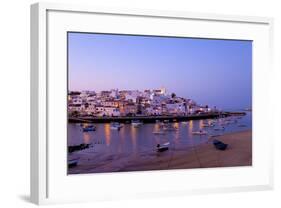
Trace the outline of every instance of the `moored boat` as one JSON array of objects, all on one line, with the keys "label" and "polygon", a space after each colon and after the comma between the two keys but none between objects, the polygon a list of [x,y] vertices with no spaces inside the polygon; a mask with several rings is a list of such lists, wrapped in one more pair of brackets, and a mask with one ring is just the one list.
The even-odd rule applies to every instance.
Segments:
[{"label": "moored boat", "polygon": [[124,126],[119,123],[117,122],[112,122],[110,126],[111,129],[114,130],[119,130]]},{"label": "moored boat", "polygon": [[143,124],[142,123],[142,122],[138,120],[132,120],[131,124],[133,125],[131,126],[138,127]]},{"label": "moored boat", "polygon": [[158,135],[162,135],[166,133],[163,131],[154,131],[151,133]]},{"label": "moored boat", "polygon": [[208,132],[200,130],[198,131],[191,132],[193,133],[191,134],[198,135],[204,135],[208,134]]},{"label": "moored boat", "polygon": [[225,127],[221,126],[223,127],[219,127],[213,129],[216,131],[221,131],[225,130]]},{"label": "moored boat", "polygon": [[96,129],[97,128],[93,125],[88,125],[83,127],[82,128],[83,132],[95,131]]},{"label": "moored boat", "polygon": [[163,131],[176,131],[179,129],[170,124],[166,124],[162,126]]},{"label": "moored boat", "polygon": [[203,124],[202,127],[214,127],[214,125],[212,124]]}]

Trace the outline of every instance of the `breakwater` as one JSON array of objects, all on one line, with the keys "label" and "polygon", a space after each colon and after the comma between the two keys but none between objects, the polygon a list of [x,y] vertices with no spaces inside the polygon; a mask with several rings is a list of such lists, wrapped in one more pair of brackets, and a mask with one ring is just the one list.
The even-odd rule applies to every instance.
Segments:
[{"label": "breakwater", "polygon": [[228,112],[226,113],[224,112],[222,113],[208,113],[192,115],[184,115],[180,116],[176,115],[162,116],[130,116],[110,117],[98,117],[90,116],[84,117],[86,116],[80,117],[68,117],[68,121],[71,123],[105,123],[116,122],[125,123],[130,122],[133,120],[139,120],[143,122],[144,123],[154,123],[157,121],[165,121],[174,122],[181,121],[196,120],[213,118],[226,117],[232,115]]}]

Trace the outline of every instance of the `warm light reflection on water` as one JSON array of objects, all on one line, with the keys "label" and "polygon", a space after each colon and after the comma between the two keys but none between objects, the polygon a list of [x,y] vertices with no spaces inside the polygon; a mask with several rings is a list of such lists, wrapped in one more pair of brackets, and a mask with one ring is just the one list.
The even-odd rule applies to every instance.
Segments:
[{"label": "warm light reflection on water", "polygon": [[160,131],[160,124],[154,124],[154,128],[153,131],[156,132]]},{"label": "warm light reflection on water", "polygon": [[107,123],[105,124],[104,125],[104,132],[106,145],[109,146],[111,141],[111,132],[110,125],[111,124]]},{"label": "warm light reflection on water", "polygon": [[193,126],[193,120],[190,120],[188,123],[188,135],[191,136],[192,136]]},{"label": "warm light reflection on water", "polygon": [[203,127],[203,123],[204,124],[203,120],[199,120],[199,125],[200,131]]},{"label": "warm light reflection on water", "polygon": [[136,148],[136,143],[137,131],[140,129],[137,129],[141,127],[139,127],[137,128],[131,125],[131,138],[133,149],[134,151]]},{"label": "warm light reflection on water", "polygon": [[83,133],[83,140],[85,144],[89,144],[91,139],[90,135],[88,134],[90,133],[84,132]]},{"label": "warm light reflection on water", "polygon": [[175,139],[174,140],[175,144],[179,144],[180,134],[180,126],[178,122],[174,123],[174,127],[178,130],[175,131]]}]

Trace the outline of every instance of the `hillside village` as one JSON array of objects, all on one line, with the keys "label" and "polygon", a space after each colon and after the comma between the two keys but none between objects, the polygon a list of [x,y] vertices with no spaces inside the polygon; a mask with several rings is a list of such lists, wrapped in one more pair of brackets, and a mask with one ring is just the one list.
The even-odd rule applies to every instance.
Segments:
[{"label": "hillside village", "polygon": [[206,105],[199,105],[194,101],[190,99],[177,96],[175,93],[168,93],[164,87],[159,89],[150,89],[142,91],[136,90],[122,90],[114,89],[107,91],[102,91],[98,92],[92,91],[69,91],[68,96],[68,116],[82,116],[105,117],[139,116],[137,115],[146,116],[175,115],[181,116],[184,115],[208,113],[210,112],[217,111],[215,107],[213,109]]}]

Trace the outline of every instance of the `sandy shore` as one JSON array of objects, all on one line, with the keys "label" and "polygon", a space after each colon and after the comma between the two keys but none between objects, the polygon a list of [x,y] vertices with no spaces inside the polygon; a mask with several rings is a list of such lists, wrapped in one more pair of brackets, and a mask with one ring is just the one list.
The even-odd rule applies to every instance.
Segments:
[{"label": "sandy shore", "polygon": [[111,156],[110,158],[96,158],[103,163],[98,164],[94,161],[82,157],[87,157],[87,155],[81,156],[81,162],[77,167],[69,169],[69,174],[85,173],[127,171],[161,170],[176,169],[199,168],[222,167],[244,166],[248,166],[252,165],[252,131],[250,130],[245,131],[225,134],[215,138],[229,145],[226,151],[222,151],[216,150],[212,143],[213,138],[209,139],[209,141],[203,144],[187,148],[171,148],[165,152],[159,153],[155,151],[154,152],[144,153],[133,157],[126,155]]}]

